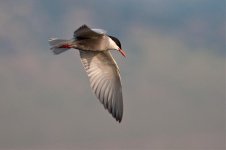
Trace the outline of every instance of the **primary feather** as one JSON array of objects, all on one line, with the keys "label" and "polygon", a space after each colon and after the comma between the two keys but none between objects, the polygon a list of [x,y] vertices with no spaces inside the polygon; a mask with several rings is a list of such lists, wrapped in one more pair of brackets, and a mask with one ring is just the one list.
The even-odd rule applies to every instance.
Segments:
[{"label": "primary feather", "polygon": [[122,89],[120,79],[119,69],[118,68],[110,53],[111,52],[94,52],[80,51],[81,61],[88,75],[90,81],[91,87],[94,93],[100,101],[104,106],[112,115],[112,116],[116,118],[117,121],[121,122],[123,113]]}]

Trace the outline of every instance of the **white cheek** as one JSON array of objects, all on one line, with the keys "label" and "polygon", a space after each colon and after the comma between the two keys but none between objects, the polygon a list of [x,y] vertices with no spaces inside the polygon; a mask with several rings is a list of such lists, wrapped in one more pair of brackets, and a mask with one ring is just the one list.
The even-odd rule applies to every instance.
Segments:
[{"label": "white cheek", "polygon": [[115,42],[111,39],[109,40],[110,44],[110,48],[113,49],[118,49],[118,47]]}]

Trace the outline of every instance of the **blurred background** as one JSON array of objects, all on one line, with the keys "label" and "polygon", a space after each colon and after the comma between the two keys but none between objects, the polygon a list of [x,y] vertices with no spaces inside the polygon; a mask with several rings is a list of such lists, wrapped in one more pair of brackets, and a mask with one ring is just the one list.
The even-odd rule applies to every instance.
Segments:
[{"label": "blurred background", "polygon": [[[226,8],[224,0],[131,0],[99,1],[57,0],[53,1],[39,0],[0,0],[0,150],[26,150],[30,149],[39,150],[106,150],[225,150],[225,52],[226,46],[225,31],[226,19],[225,13]],[[127,52],[127,57],[123,58],[118,52],[112,52],[120,68],[122,78],[124,102],[124,115],[121,124],[117,123],[99,102],[90,89],[88,78],[81,64],[78,51],[73,50],[54,56],[49,49],[48,37],[72,38],[74,32],[81,24],[86,24],[93,28],[101,28],[107,30],[109,34],[118,37],[121,41],[123,49]]]}]

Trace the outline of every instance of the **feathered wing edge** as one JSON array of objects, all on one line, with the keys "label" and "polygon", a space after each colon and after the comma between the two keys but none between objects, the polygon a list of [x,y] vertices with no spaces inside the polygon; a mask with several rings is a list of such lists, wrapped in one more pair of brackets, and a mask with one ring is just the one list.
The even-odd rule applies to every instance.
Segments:
[{"label": "feathered wing edge", "polygon": [[118,122],[121,122],[123,114],[123,103],[122,90],[119,71],[117,65],[111,55],[110,52],[102,52],[84,51],[80,51],[81,61],[88,75],[90,81],[91,87],[94,93],[99,100],[103,105],[105,109],[107,109]]}]

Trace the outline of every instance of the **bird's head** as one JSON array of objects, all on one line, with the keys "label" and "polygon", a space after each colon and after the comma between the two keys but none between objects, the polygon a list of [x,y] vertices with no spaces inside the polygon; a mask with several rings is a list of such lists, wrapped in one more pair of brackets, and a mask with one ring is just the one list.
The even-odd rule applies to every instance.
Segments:
[{"label": "bird's head", "polygon": [[122,50],[120,41],[115,37],[111,36],[109,36],[110,38],[109,37],[110,41],[109,39],[110,43],[109,47],[110,45],[110,49],[118,50],[125,58],[126,56],[126,55],[125,51]]}]

